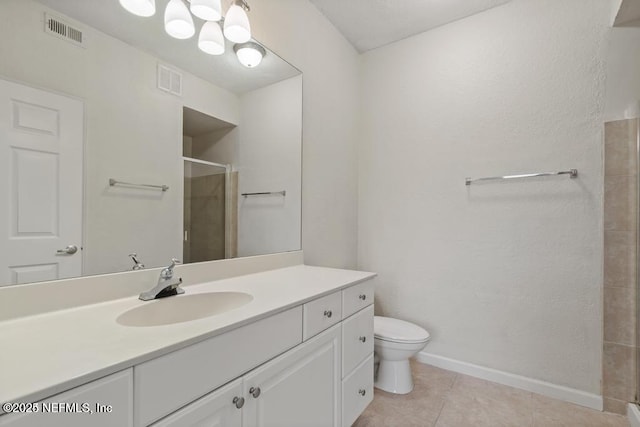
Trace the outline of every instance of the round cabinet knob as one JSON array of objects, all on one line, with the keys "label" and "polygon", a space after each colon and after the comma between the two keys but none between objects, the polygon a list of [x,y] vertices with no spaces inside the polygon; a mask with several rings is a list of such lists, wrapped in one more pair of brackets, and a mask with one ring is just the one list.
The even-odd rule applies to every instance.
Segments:
[{"label": "round cabinet knob", "polygon": [[234,397],[233,402],[233,403],[236,407],[236,408],[240,409],[244,406],[245,400],[243,397]]},{"label": "round cabinet knob", "polygon": [[366,336],[360,336],[359,339],[362,343],[365,343],[366,341]]},{"label": "round cabinet knob", "polygon": [[328,317],[326,318],[331,318],[332,316],[332,312],[331,310],[327,310],[324,312],[324,316]]},{"label": "round cabinet knob", "polygon": [[359,299],[362,299],[360,300],[365,301],[367,297],[366,294],[361,294],[360,296],[359,294]]},{"label": "round cabinet knob", "polygon": [[358,393],[362,396],[365,396],[366,394],[366,390],[364,389],[359,389]]},{"label": "round cabinet knob", "polygon": [[261,389],[258,387],[251,387],[249,391],[249,392],[254,398],[258,398],[259,397],[261,393]]}]

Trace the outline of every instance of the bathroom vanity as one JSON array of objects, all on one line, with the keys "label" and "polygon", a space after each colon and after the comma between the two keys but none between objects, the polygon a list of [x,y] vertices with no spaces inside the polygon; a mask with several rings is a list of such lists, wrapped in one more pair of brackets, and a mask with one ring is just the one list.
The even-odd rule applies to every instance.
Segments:
[{"label": "bathroom vanity", "polygon": [[[24,403],[12,408],[33,413],[13,413],[0,416],[0,426],[87,426],[193,426],[201,424],[227,426],[350,426],[373,399],[373,273],[295,265],[279,269],[186,286],[186,294],[145,303],[134,296],[0,322],[0,330],[5,344],[0,359],[0,401]],[[233,292],[250,295],[251,299],[240,306],[195,320],[172,323],[184,308],[175,303],[184,297],[227,295]],[[128,315],[150,303],[162,308],[154,314],[132,317]]]}]

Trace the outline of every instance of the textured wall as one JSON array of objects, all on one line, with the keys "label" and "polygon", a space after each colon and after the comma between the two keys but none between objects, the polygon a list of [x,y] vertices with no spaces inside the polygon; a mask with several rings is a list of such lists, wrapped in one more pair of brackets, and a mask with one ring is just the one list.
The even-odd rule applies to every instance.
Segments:
[{"label": "textured wall", "polygon": [[[360,165],[359,268],[380,272],[377,302],[381,312],[416,322],[433,333],[426,352],[600,394],[602,325],[602,149],[606,44],[614,1],[590,0],[515,0],[503,6],[362,55],[362,138]],[[530,172],[561,170],[576,167],[581,173],[576,181],[563,177],[464,186],[464,178]]]},{"label": "textured wall", "polygon": [[337,267],[355,267],[357,254],[357,155],[359,98],[358,93],[359,80],[358,57],[355,50],[308,0],[270,0],[251,2],[250,20],[255,37],[303,71],[303,169],[302,190],[302,246],[307,264]]}]

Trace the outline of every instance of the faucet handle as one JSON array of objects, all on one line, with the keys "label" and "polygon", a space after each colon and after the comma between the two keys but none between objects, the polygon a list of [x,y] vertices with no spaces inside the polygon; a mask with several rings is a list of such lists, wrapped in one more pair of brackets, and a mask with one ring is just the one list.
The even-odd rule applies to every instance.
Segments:
[{"label": "faucet handle", "polygon": [[162,279],[171,279],[173,276],[173,270],[176,264],[180,264],[181,263],[178,259],[174,258],[172,258],[171,263],[170,265],[166,267],[161,271],[160,275]]},{"label": "faucet handle", "polygon": [[133,269],[134,270],[138,270],[143,269],[145,268],[144,264],[139,261],[137,253],[131,253],[128,255],[132,260],[134,264]]}]

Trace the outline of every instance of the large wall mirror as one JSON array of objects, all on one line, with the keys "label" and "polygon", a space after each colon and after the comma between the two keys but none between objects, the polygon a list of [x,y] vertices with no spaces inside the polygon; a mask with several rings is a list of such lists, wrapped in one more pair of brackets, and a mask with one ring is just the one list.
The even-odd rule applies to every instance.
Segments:
[{"label": "large wall mirror", "polygon": [[[157,14],[145,19],[126,12],[116,0],[4,0],[0,1],[0,200],[0,286],[157,267],[167,264],[173,256],[189,263],[297,250],[301,247],[301,181],[302,73],[267,48],[262,64],[251,69],[240,64],[229,41],[224,55],[210,56],[198,49],[197,34],[189,40],[174,40],[163,31],[163,12],[168,0],[156,0]],[[195,18],[196,29],[204,23]]]}]

